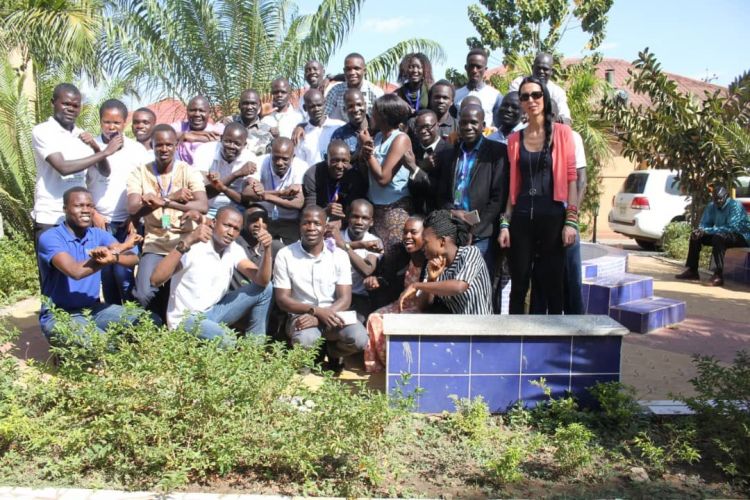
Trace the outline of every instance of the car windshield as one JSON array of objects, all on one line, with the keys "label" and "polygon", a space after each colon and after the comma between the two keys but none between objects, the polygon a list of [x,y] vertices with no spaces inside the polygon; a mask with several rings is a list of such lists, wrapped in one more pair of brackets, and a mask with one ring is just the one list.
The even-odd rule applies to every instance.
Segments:
[{"label": "car windshield", "polygon": [[629,194],[640,194],[644,192],[646,184],[648,178],[648,174],[642,173],[631,173],[627,178],[623,186],[622,192]]}]

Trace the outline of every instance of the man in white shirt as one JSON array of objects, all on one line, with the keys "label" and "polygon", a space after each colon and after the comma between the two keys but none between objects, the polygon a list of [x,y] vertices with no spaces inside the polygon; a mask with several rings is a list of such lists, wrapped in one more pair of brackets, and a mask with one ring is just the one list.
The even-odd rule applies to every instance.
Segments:
[{"label": "man in white shirt", "polygon": [[357,312],[359,321],[364,322],[372,310],[369,295],[364,285],[364,279],[375,272],[378,260],[382,254],[383,242],[369,231],[373,224],[374,210],[373,206],[367,199],[358,199],[353,201],[349,207],[347,218],[347,227],[343,230],[339,230],[340,223],[330,224],[329,229],[332,238],[338,248],[346,252],[352,267],[352,303],[351,308]]},{"label": "man in white shirt", "polygon": [[[108,143],[116,137],[122,137],[122,148],[106,159],[110,169],[110,174],[104,177],[97,168],[88,169],[87,184],[96,207],[95,226],[108,230],[118,242],[123,243],[136,228],[131,224],[127,204],[127,181],[132,171],[144,163],[145,148],[137,142],[123,135],[128,115],[128,110],[124,103],[116,99],[111,99],[103,102],[99,109],[101,132],[95,139],[100,150],[105,149]],[[132,299],[132,288],[134,284],[133,269],[122,266],[109,266],[102,269],[102,287],[105,303],[119,304]],[[137,247],[132,250],[138,254]]]},{"label": "man in white shirt", "polygon": [[260,177],[257,172],[255,155],[246,149],[247,135],[247,130],[241,123],[231,122],[225,128],[219,141],[203,144],[196,150],[193,156],[193,167],[197,168],[204,175],[209,206],[208,216],[213,218],[218,210],[224,206],[231,205],[242,213],[244,211],[241,195],[248,178],[253,175],[258,181]]},{"label": "man in white shirt", "polygon": [[102,151],[91,134],[75,126],[75,122],[81,111],[81,93],[73,84],[63,83],[54,87],[52,102],[54,115],[46,121],[35,126],[32,131],[32,144],[36,167],[36,183],[32,216],[34,221],[35,247],[41,233],[64,220],[63,204],[62,199],[63,193],[72,187],[86,187],[86,169],[95,166],[103,176],[109,175],[109,166],[104,160],[119,150],[123,143],[122,136],[114,137]]},{"label": "man in white shirt", "polygon": [[259,158],[260,182],[250,182],[243,191],[243,201],[246,205],[250,202],[260,202],[270,215],[268,229],[274,240],[278,240],[287,245],[299,239],[299,215],[304,203],[302,184],[308,165],[294,156],[294,145],[290,138],[278,137],[271,144],[271,154]]},{"label": "man in white shirt", "polygon": [[153,111],[146,107],[142,107],[132,112],[131,130],[137,142],[142,145],[146,153],[144,157],[144,162],[149,162],[154,161],[155,157],[151,142],[153,128],[156,124],[156,116]]},{"label": "man in white shirt", "polygon": [[487,53],[482,48],[475,48],[470,50],[467,56],[465,68],[468,78],[467,85],[456,90],[454,99],[454,103],[457,109],[460,109],[461,102],[468,96],[475,96],[481,101],[481,105],[486,119],[486,126],[489,127],[493,125],[492,120],[496,111],[500,106],[502,99],[502,94],[484,81],[484,77],[487,67]]},{"label": "man in white shirt", "polygon": [[[194,231],[183,236],[177,245],[157,265],[150,277],[153,286],[158,287],[171,278],[170,293],[167,311],[167,323],[170,329],[175,329],[182,323],[186,331],[194,332],[200,338],[208,340],[219,338],[225,346],[232,343],[226,325],[232,325],[249,313],[249,322],[245,334],[265,336],[267,314],[271,303],[272,289],[270,282],[272,270],[271,254],[268,250],[272,241],[270,235],[263,228],[258,235],[258,239],[266,250],[259,266],[255,265],[235,241],[243,227],[243,215],[231,206],[224,206],[218,211],[212,228],[206,224],[207,220],[195,211],[188,215],[202,222]],[[251,282],[236,290],[227,293],[235,269],[243,273]]]},{"label": "man in white shirt", "polygon": [[[557,106],[558,111],[557,116],[558,121],[568,124],[571,122],[571,113],[567,102],[567,98],[565,90],[551,80],[554,74],[554,60],[551,54],[540,52],[535,57],[532,69],[532,75],[542,81],[547,87],[551,99]],[[512,92],[518,92],[522,81],[524,77],[518,77],[512,81],[508,90]]]},{"label": "man in white shirt", "polygon": [[310,89],[304,95],[304,108],[308,116],[308,122],[304,129],[304,137],[301,139],[296,148],[296,156],[309,165],[313,165],[323,160],[332,135],[334,131],[345,124],[344,121],[331,118],[325,115],[325,101],[322,92],[316,89]]},{"label": "man in white shirt", "polygon": [[312,204],[302,211],[300,226],[300,241],[281,249],[276,257],[274,269],[274,294],[276,302],[280,309],[288,313],[287,333],[292,343],[311,348],[322,335],[327,341],[329,367],[337,371],[344,367],[340,358],[362,351],[367,344],[368,336],[363,325],[349,314],[342,314],[351,306],[352,278],[350,261],[345,251],[335,247],[330,251],[324,244],[324,236],[326,225],[326,214],[324,209]]},{"label": "man in white shirt", "polygon": [[291,138],[294,127],[305,120],[301,112],[294,108],[290,101],[291,90],[289,82],[286,78],[276,78],[271,84],[271,88],[273,111],[262,118],[261,122],[266,124],[271,127],[271,133],[276,137],[282,137]]}]

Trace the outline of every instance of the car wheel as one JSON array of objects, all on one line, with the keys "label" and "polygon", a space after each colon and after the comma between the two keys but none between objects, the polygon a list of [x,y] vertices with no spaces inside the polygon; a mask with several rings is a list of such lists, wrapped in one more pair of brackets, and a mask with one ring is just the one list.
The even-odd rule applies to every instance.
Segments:
[{"label": "car wheel", "polygon": [[639,247],[645,250],[654,250],[656,247],[656,242],[648,240],[639,239],[635,239],[636,242]]}]

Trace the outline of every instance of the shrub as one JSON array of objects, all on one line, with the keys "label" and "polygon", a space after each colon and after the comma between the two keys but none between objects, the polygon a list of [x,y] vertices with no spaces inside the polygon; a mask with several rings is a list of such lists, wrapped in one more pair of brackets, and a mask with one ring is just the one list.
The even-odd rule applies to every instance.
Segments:
[{"label": "shrub", "polygon": [[592,447],[591,442],[594,437],[593,433],[583,425],[579,423],[572,423],[567,425],[558,427],[553,436],[553,443],[556,448],[554,453],[554,457],[558,465],[563,471],[570,472],[578,470],[587,466],[592,462]]},{"label": "shrub", "polygon": [[[7,383],[3,401],[15,404],[1,406],[3,421],[10,415],[17,424],[14,429],[0,429],[7,445],[37,467],[46,479],[70,481],[93,475],[131,488],[158,486],[166,490],[189,482],[246,470],[298,480],[329,478],[335,492],[348,495],[357,484],[369,483],[380,477],[377,453],[383,450],[385,429],[400,413],[389,405],[387,397],[358,386],[356,391],[328,376],[315,391],[304,385],[297,373],[300,367],[312,364],[314,353],[298,348],[289,350],[280,344],[266,345],[252,338],[241,338],[234,349],[223,349],[217,342],[205,342],[184,331],[155,327],[148,319],[134,327],[116,325],[99,335],[91,327],[86,333],[93,338],[86,349],[73,344],[53,349],[62,361],[57,377],[46,377],[38,372],[8,396]],[[71,335],[63,317],[59,317],[62,339]],[[23,432],[26,421],[34,432]]]},{"label": "shrub", "polygon": [[712,356],[695,356],[694,360],[699,374],[690,381],[697,395],[689,398],[683,398],[687,405],[696,412],[697,432],[701,438],[704,451],[724,473],[735,479],[740,485],[746,487],[750,486],[750,413],[750,355],[745,351],[739,351],[731,366],[723,366]]},{"label": "shrub", "polygon": [[[681,221],[669,223],[665,228],[663,235],[663,250],[667,256],[684,262],[687,258],[692,228],[688,222]],[[711,247],[703,247],[700,256],[699,263],[701,268],[708,269],[710,265],[711,251]]]},{"label": "shrub", "polygon": [[19,236],[12,238],[8,237],[0,238],[0,304],[6,304],[27,296],[37,293],[39,285],[37,263],[33,246],[31,242]]}]

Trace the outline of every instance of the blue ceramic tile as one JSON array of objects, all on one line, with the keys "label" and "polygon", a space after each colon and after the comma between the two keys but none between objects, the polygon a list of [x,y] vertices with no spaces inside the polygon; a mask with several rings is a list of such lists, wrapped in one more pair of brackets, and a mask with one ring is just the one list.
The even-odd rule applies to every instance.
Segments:
[{"label": "blue ceramic tile", "polygon": [[506,411],[517,402],[519,395],[519,390],[520,376],[471,375],[471,398],[473,399],[481,395],[487,403],[489,408],[492,413],[502,413]]},{"label": "blue ceramic tile", "polygon": [[582,296],[582,302],[584,309],[584,314],[588,314],[589,313],[588,308],[589,300],[590,288],[587,284],[583,284],[581,288]]},{"label": "blue ceramic tile", "polygon": [[663,308],[645,314],[646,323],[647,327],[646,331],[651,331],[660,328],[665,325],[666,317],[668,313],[668,309]]},{"label": "blue ceramic tile", "polygon": [[597,276],[598,267],[595,265],[584,265],[584,278],[593,278]]},{"label": "blue ceramic tile", "polygon": [[519,374],[520,365],[521,337],[473,337],[471,349],[471,374]]},{"label": "blue ceramic tile", "polygon": [[525,337],[522,352],[522,373],[541,374],[546,374],[569,373],[570,365],[571,346],[570,337]]},{"label": "blue ceramic tile", "polygon": [[470,337],[432,337],[428,338],[422,337],[421,344],[420,374],[469,374]]},{"label": "blue ceramic tile", "polygon": [[[521,376],[521,398],[526,406],[532,407],[539,403],[548,400],[541,388],[531,383],[541,377],[533,376]],[[551,389],[553,398],[559,398],[565,396],[569,390],[569,376],[552,375],[544,377],[546,385]]]},{"label": "blue ceramic tile", "polygon": [[610,298],[610,290],[604,287],[589,285],[587,314],[607,314],[609,310]]},{"label": "blue ceramic tile", "polygon": [[621,336],[602,336],[598,337],[573,337],[573,358],[572,373],[618,373],[620,368]]},{"label": "blue ceramic tile", "polygon": [[425,413],[438,413],[444,411],[454,411],[455,407],[450,395],[454,395],[460,398],[468,398],[469,376],[455,376],[451,377],[441,376],[420,376],[420,387],[424,390],[419,396],[419,411]]},{"label": "blue ceramic tile", "polygon": [[574,375],[571,379],[571,392],[576,398],[581,406],[586,407],[595,407],[597,402],[587,388],[593,387],[598,382],[604,383],[607,382],[619,381],[619,375],[577,375],[579,376]]},{"label": "blue ceramic tile", "polygon": [[646,325],[643,322],[643,314],[636,312],[622,310],[618,312],[618,317],[615,319],[629,330],[633,332],[644,333]]},{"label": "blue ceramic tile", "polygon": [[387,339],[388,344],[387,369],[386,373],[390,374],[409,373],[418,373],[418,348],[419,336],[388,336]]}]

